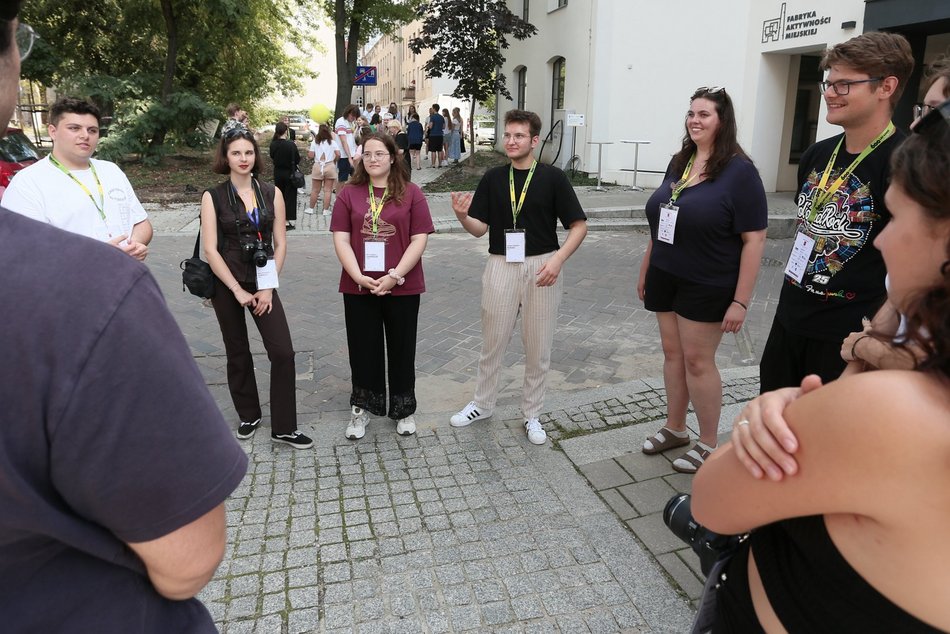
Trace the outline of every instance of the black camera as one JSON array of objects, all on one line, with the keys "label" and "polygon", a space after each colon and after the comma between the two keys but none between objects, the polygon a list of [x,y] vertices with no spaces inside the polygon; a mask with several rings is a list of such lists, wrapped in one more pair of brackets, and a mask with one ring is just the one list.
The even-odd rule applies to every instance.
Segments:
[{"label": "black camera", "polygon": [[663,512],[663,521],[673,534],[692,547],[693,551],[698,555],[703,574],[708,576],[709,572],[717,560],[722,556],[731,553],[748,535],[721,535],[706,528],[697,522],[691,513],[690,494],[678,494],[668,501]]},{"label": "black camera", "polygon": [[266,266],[268,259],[268,255],[265,244],[262,240],[254,240],[253,242],[241,242],[241,258],[242,262],[252,262],[258,267],[262,267]]}]

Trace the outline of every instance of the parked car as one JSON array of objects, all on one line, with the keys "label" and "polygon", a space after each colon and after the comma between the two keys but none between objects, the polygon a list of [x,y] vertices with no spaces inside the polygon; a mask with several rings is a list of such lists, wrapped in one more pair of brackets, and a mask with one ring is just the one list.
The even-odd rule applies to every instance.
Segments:
[{"label": "parked car", "polygon": [[5,135],[0,141],[0,198],[13,177],[18,172],[41,158],[38,150],[21,129],[8,127]]},{"label": "parked car", "polygon": [[476,120],[474,124],[474,135],[476,143],[480,144],[491,145],[495,145],[495,122],[491,120]]},{"label": "parked car", "polygon": [[288,118],[290,128],[296,132],[296,136],[298,140],[307,140],[309,137],[309,127],[307,118],[302,115],[290,114]]}]

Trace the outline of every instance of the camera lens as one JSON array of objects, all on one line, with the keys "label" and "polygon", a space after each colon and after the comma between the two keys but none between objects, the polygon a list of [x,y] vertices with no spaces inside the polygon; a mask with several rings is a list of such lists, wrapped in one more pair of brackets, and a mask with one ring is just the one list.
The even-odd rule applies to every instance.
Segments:
[{"label": "camera lens", "polygon": [[690,494],[680,494],[671,498],[667,503],[663,512],[663,521],[673,534],[683,541],[688,544],[692,544],[699,524],[693,519],[691,511],[690,498]]}]

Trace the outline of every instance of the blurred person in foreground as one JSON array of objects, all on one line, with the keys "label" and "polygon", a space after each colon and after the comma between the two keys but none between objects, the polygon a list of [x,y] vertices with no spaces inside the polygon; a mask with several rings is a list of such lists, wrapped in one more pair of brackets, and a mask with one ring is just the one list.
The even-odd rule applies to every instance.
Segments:
[{"label": "blurred person in foreground", "polygon": [[[801,388],[787,388],[762,396],[750,403],[737,423],[732,442],[713,454],[694,482],[692,509],[697,521],[720,534],[752,533],[713,578],[715,605],[712,632],[950,632],[950,602],[938,600],[950,584],[950,548],[945,529],[950,519],[950,364],[950,100],[917,122],[912,136],[891,154],[891,181],[885,197],[893,218],[873,242],[882,254],[890,277],[889,300],[907,319],[906,337],[893,345],[915,345],[920,351],[915,370],[879,370],[846,376],[822,387],[818,376],[807,377]],[[757,415],[779,403],[788,426],[779,442],[795,441],[796,474],[779,482],[749,467],[767,432]]]},{"label": "blurred person in foreground", "polygon": [[[0,374],[0,398],[5,412],[0,434],[0,627],[6,632],[217,632],[211,616],[195,595],[209,582],[223,556],[227,539],[224,501],[245,475],[248,458],[233,439],[152,276],[143,265],[103,243],[0,209],[0,247],[14,264],[0,270],[0,281],[10,302],[0,334],[0,349],[17,362],[5,364]],[[0,4],[0,120],[9,120],[16,103],[20,62],[34,41],[31,28],[16,21],[19,1]]]}]

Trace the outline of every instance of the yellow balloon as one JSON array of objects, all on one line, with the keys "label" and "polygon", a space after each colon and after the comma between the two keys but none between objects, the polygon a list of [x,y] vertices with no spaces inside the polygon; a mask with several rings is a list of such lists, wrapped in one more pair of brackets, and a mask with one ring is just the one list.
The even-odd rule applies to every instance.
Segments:
[{"label": "yellow balloon", "polygon": [[332,116],[331,110],[325,104],[315,104],[309,111],[310,118],[319,123],[325,123],[329,121]]}]

